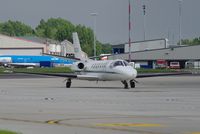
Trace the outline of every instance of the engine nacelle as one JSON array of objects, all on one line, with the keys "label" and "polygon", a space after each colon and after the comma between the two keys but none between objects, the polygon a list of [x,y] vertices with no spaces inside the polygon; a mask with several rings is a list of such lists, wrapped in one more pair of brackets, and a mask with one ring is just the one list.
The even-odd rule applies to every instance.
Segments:
[{"label": "engine nacelle", "polygon": [[82,62],[78,62],[73,65],[73,70],[78,71],[84,70],[85,68],[85,64]]},{"label": "engine nacelle", "polygon": [[82,62],[78,63],[77,67],[79,68],[77,69],[82,69],[80,70],[84,69],[85,66],[84,63],[80,63]]}]

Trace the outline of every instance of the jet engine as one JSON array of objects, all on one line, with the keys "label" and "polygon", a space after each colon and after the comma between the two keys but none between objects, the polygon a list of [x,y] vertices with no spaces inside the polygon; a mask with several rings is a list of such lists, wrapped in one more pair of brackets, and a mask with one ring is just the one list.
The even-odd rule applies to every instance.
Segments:
[{"label": "jet engine", "polygon": [[82,62],[78,62],[73,65],[73,70],[78,71],[84,70],[85,68],[85,64]]},{"label": "jet engine", "polygon": [[84,69],[85,66],[84,63],[81,62],[77,64],[78,69],[82,69],[80,70]]}]

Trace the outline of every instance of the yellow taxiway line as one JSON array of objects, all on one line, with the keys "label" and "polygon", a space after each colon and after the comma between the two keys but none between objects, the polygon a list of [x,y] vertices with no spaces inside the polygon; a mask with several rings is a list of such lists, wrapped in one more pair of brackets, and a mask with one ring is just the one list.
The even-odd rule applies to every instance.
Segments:
[{"label": "yellow taxiway line", "polygon": [[50,120],[45,122],[48,124],[58,124],[59,121],[57,120]]}]

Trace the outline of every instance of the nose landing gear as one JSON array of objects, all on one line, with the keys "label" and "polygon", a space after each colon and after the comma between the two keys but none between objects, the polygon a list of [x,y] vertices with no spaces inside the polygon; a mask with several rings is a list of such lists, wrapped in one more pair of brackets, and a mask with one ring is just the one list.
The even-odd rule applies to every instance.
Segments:
[{"label": "nose landing gear", "polygon": [[132,80],[130,80],[130,84],[131,88],[135,88],[135,82]]},{"label": "nose landing gear", "polygon": [[[124,89],[129,89],[128,83],[125,79],[124,81],[120,81],[124,84]],[[132,80],[130,80],[130,86],[131,88],[135,88],[135,82]]]},{"label": "nose landing gear", "polygon": [[128,84],[126,80],[122,81],[121,81],[124,85],[124,89],[129,89]]}]

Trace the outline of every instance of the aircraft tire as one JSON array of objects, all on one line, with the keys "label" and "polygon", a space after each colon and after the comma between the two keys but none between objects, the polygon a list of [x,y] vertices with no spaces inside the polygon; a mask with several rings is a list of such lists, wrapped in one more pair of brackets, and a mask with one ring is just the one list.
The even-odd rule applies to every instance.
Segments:
[{"label": "aircraft tire", "polygon": [[121,81],[124,85],[124,89],[129,89],[128,84],[126,80],[122,81]]},{"label": "aircraft tire", "polygon": [[135,88],[135,82],[131,80],[130,83],[131,88]]},{"label": "aircraft tire", "polygon": [[66,88],[70,88],[71,86],[71,82],[66,82]]}]

